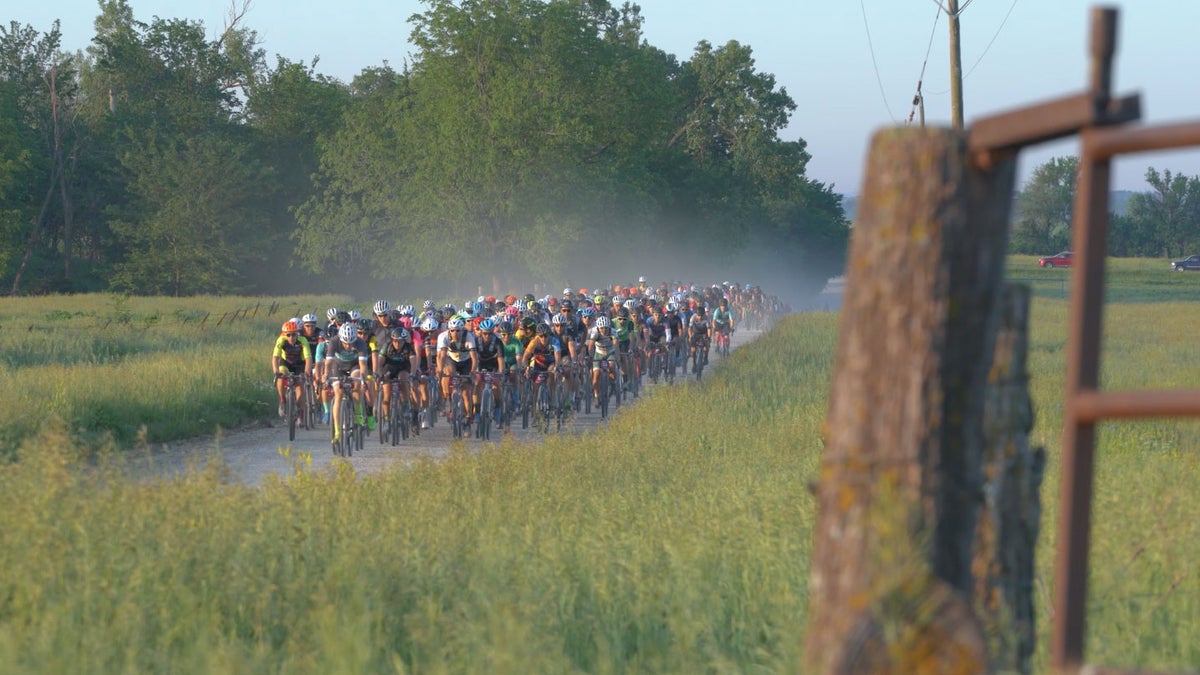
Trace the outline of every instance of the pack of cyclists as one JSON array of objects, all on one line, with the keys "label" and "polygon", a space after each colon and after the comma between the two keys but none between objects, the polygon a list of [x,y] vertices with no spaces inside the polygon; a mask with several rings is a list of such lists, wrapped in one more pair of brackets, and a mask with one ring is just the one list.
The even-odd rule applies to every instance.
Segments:
[{"label": "pack of cyclists", "polygon": [[578,401],[589,394],[598,403],[602,370],[629,395],[638,396],[640,378],[647,372],[647,354],[662,355],[671,366],[700,377],[714,336],[727,338],[741,326],[764,331],[787,307],[755,286],[727,282],[701,287],[671,281],[649,286],[644,276],[634,284],[618,284],[596,290],[564,288],[561,294],[537,297],[533,294],[477,297],[458,306],[448,303],[439,306],[432,300],[394,306],[386,300],[376,301],[367,317],[352,309],[327,308],[324,327],[315,312],[285,321],[271,353],[281,417],[286,382],[310,377],[320,400],[319,421],[338,429],[342,396],[353,396],[356,423],[373,430],[378,423],[372,416],[376,397],[387,407],[393,383],[410,404],[413,431],[432,426],[440,412],[439,401],[449,400],[452,386],[461,387],[472,420],[493,412],[476,410],[483,387],[482,373],[495,373],[502,382],[523,376],[547,378],[558,401]]}]

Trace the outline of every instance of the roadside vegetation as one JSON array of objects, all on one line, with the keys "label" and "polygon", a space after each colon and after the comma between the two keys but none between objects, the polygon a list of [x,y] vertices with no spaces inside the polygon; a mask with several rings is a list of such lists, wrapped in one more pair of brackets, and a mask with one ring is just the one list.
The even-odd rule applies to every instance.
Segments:
[{"label": "roadside vegetation", "polygon": [[[172,481],[131,480],[118,468],[118,450],[54,422],[22,438],[19,460],[0,470],[0,661],[12,672],[707,672],[797,672],[801,661],[814,504],[808,485],[816,478],[839,315],[813,313],[793,316],[720,365],[703,384],[669,388],[622,412],[603,432],[579,439],[555,437],[536,447],[505,442],[494,450],[473,454],[465,444],[446,461],[357,478],[349,468],[313,475],[296,456],[296,473],[255,487],[229,485],[219,462]],[[1098,454],[1088,631],[1088,661],[1121,666],[1180,668],[1200,663],[1200,572],[1196,556],[1200,426],[1186,420],[1102,424]],[[1113,388],[1194,387],[1194,337],[1200,325],[1191,302],[1110,303],[1106,311],[1104,383]],[[1032,439],[1049,450],[1036,598],[1040,650],[1035,668],[1044,671],[1051,618],[1067,302],[1039,296],[1034,305],[1029,366],[1037,419]],[[243,349],[255,383],[276,318],[241,324],[247,343],[195,366],[175,357],[179,372],[219,372]],[[73,367],[84,382],[133,370],[136,359],[80,357],[67,366],[5,364],[37,380],[48,368]],[[1150,286],[1158,261],[1126,270],[1113,264],[1113,294],[1137,295]],[[19,314],[0,301],[7,339],[16,339]],[[129,387],[165,379],[166,364],[127,382]],[[164,310],[157,359],[172,360]],[[246,299],[209,299],[195,308],[246,307]],[[1200,276],[1163,272],[1167,284],[1200,284]],[[134,318],[154,311],[148,300],[127,306]],[[117,408],[124,421],[142,409]],[[94,313],[111,310],[97,295]]]}]

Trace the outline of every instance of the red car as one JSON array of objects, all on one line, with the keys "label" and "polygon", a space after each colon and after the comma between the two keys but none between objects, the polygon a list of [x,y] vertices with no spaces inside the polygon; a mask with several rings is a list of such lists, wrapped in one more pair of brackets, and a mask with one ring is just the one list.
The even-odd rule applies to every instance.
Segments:
[{"label": "red car", "polygon": [[1038,262],[1039,266],[1044,268],[1071,267],[1073,255],[1071,251],[1064,251],[1053,256],[1040,258]]}]

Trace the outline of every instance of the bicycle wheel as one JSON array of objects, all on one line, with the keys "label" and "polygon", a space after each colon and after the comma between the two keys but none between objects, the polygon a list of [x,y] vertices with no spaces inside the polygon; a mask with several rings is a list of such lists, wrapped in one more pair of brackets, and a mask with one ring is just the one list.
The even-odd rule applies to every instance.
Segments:
[{"label": "bicycle wheel", "polygon": [[495,407],[493,394],[490,386],[485,386],[481,396],[481,400],[479,406],[479,421],[476,430],[476,437],[483,440],[489,440]]},{"label": "bicycle wheel", "polygon": [[610,377],[608,369],[601,369],[600,377],[598,383],[598,393],[597,397],[600,410],[601,419],[606,419],[608,415],[609,399],[609,381]]},{"label": "bicycle wheel", "polygon": [[306,430],[310,430],[314,429],[321,413],[321,407],[320,402],[313,379],[306,378],[303,390],[305,417],[304,421]]},{"label": "bicycle wheel", "polygon": [[429,375],[427,386],[427,422],[430,429],[434,428],[440,407],[440,388],[437,376]]},{"label": "bicycle wheel", "polygon": [[340,428],[340,439],[342,456],[348,458],[352,456],[356,443],[355,407],[352,397],[349,392],[343,391],[341,407]]},{"label": "bicycle wheel", "polygon": [[611,387],[615,405],[618,409],[624,400],[625,391],[624,384],[624,378],[621,369],[617,368],[612,375]]},{"label": "bicycle wheel", "polygon": [[388,423],[390,420],[390,411],[384,409],[382,398],[382,386],[389,386],[384,382],[377,393],[373,405],[373,415],[376,422],[380,445],[387,444],[389,437]]},{"label": "bicycle wheel", "polygon": [[550,418],[550,403],[548,387],[546,384],[539,385],[534,399],[535,403],[535,411],[534,421],[537,431],[548,434]]},{"label": "bicycle wheel", "polygon": [[591,371],[590,367],[585,370],[586,375],[581,383],[580,390],[583,403],[584,413],[590,415],[592,411],[592,406]]},{"label": "bicycle wheel", "polygon": [[295,395],[295,389],[289,381],[284,384],[286,389],[285,396],[285,409],[288,425],[289,441],[295,441],[298,409],[297,411],[297,403]]},{"label": "bicycle wheel", "polygon": [[451,408],[451,424],[452,434],[454,439],[462,439],[464,431],[466,412],[462,392],[457,390],[451,394],[450,404]]},{"label": "bicycle wheel", "polygon": [[528,429],[531,415],[532,395],[531,384],[527,378],[523,378],[520,390],[520,409],[522,420],[522,429]]}]

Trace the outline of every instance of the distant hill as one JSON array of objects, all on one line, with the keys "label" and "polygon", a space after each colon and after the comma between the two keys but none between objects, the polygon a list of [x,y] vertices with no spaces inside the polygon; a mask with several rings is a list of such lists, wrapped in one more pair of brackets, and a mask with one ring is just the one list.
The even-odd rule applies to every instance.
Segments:
[{"label": "distant hill", "polygon": [[[1123,190],[1115,190],[1110,193],[1109,206],[1110,212],[1120,215],[1126,215],[1129,200],[1131,196],[1138,193],[1133,191]],[[843,210],[847,219],[852,223],[856,219],[858,200],[857,195],[842,195]]]}]

